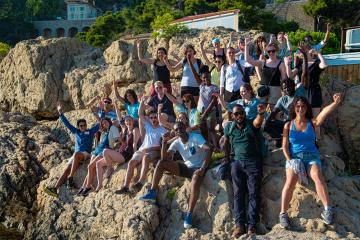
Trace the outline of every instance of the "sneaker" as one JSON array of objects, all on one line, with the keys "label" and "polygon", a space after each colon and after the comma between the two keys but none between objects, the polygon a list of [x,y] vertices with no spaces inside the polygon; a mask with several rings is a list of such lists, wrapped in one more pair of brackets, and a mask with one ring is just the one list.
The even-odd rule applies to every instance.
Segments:
[{"label": "sneaker", "polygon": [[115,191],[115,194],[126,194],[130,193],[129,188],[125,186],[120,189]]},{"label": "sneaker", "polygon": [[187,213],[184,220],[184,225],[183,225],[185,229],[189,229],[192,228],[192,214],[191,212],[187,212]]},{"label": "sneaker", "polygon": [[286,213],[280,213],[279,218],[280,225],[283,229],[287,229],[290,226],[288,214]]},{"label": "sneaker", "polygon": [[81,194],[81,196],[87,196],[92,189],[91,187],[89,188],[84,188]]},{"label": "sneaker", "polygon": [[135,183],[132,187],[135,193],[136,192],[137,193],[138,192],[142,189],[143,185],[141,182],[136,182],[138,183]]},{"label": "sneaker", "polygon": [[54,187],[50,187],[44,186],[43,191],[47,194],[54,197],[58,198],[59,197],[57,191],[58,190]]},{"label": "sneaker", "polygon": [[69,177],[67,181],[67,185],[68,189],[76,188],[75,185],[73,177]]},{"label": "sneaker", "polygon": [[142,201],[145,201],[155,203],[156,201],[156,194],[155,190],[151,189],[149,189],[146,194],[139,197],[138,199]]},{"label": "sneaker", "polygon": [[84,188],[80,188],[80,189],[77,193],[76,195],[80,196],[81,194],[82,196],[82,192],[84,191]]},{"label": "sneaker", "polygon": [[329,225],[333,223],[333,213],[331,208],[327,209],[329,210],[324,210],[321,214],[321,216],[323,219],[325,223],[325,224]]},{"label": "sneaker", "polygon": [[245,230],[245,226],[243,225],[239,226],[237,226],[233,229],[232,233],[232,237],[234,238],[238,238],[246,233]]}]

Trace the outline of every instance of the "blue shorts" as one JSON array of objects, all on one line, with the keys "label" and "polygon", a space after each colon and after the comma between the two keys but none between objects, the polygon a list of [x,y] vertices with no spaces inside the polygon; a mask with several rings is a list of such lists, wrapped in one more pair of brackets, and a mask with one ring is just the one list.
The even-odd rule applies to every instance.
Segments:
[{"label": "blue shorts", "polygon": [[[307,172],[310,166],[316,164],[320,169],[321,167],[321,162],[319,153],[305,152],[298,152],[300,153],[291,154],[291,157],[294,159],[299,159],[304,163],[306,170]],[[290,162],[288,161],[286,161],[286,168],[288,168],[290,167],[288,163]]]}]

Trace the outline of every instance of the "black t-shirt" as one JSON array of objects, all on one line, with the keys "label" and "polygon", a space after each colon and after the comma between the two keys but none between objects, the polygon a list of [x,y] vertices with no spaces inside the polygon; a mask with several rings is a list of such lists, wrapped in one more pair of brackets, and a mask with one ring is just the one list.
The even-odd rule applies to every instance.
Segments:
[{"label": "black t-shirt", "polygon": [[157,61],[155,60],[154,64],[152,65],[153,75],[153,82],[160,81],[166,84],[171,83],[170,78],[170,71],[168,70],[166,65],[161,66],[157,65]]},{"label": "black t-shirt", "polygon": [[173,107],[173,103],[164,95],[165,96],[161,99],[160,100],[156,94],[155,96],[151,97],[150,102],[149,100],[148,105],[153,107],[156,109],[157,109],[159,104],[163,104],[162,113],[165,113],[169,115],[174,117],[175,119],[175,115]]},{"label": "black t-shirt", "polygon": [[310,79],[309,86],[310,88],[315,86],[319,84],[320,77],[320,73],[324,70],[319,67],[320,61],[318,58],[315,62],[308,67],[309,71],[309,75]]}]

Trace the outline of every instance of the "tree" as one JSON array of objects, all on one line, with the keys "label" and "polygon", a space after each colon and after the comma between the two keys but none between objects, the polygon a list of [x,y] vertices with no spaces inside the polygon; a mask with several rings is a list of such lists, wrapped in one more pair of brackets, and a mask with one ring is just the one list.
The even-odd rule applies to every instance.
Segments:
[{"label": "tree", "polygon": [[151,26],[153,30],[152,36],[154,37],[158,37],[163,38],[167,41],[169,41],[171,37],[173,37],[179,34],[188,32],[188,27],[182,24],[172,24],[173,19],[174,20],[173,16],[169,13],[165,13],[165,14],[157,16],[153,22],[152,21]]},{"label": "tree", "polygon": [[4,58],[6,56],[10,49],[10,46],[8,44],[0,42],[0,60]]},{"label": "tree", "polygon": [[26,0],[26,6],[31,15],[33,20],[53,20],[57,18],[55,17],[63,17],[66,8],[65,3],[63,0]]}]

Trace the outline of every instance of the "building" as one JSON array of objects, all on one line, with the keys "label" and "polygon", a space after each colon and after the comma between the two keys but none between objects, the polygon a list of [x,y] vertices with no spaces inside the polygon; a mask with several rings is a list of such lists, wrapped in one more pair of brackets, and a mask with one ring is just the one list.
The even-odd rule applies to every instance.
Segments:
[{"label": "building", "polygon": [[239,10],[226,10],[228,11],[223,11],[197,15],[189,16],[175,20],[173,23],[180,23],[185,25],[189,28],[204,29],[212,27],[217,27],[221,26],[227,28],[234,29],[232,30],[238,31],[239,29]]},{"label": "building", "polygon": [[78,32],[84,32],[88,31],[91,25],[95,22],[96,18],[101,11],[93,4],[86,0],[66,0],[67,8],[66,15],[66,19],[61,19],[45,21],[33,21],[34,26],[37,32],[36,36],[42,36],[46,38],[55,37],[75,37]]}]

